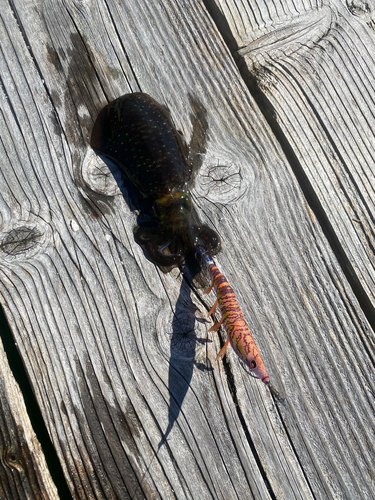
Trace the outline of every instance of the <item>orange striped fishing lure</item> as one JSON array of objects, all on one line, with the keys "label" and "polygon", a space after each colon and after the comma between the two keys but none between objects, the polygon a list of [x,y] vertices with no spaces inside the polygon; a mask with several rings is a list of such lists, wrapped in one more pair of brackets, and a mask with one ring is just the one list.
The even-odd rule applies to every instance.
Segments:
[{"label": "orange striped fishing lure", "polygon": [[208,330],[211,331],[217,331],[222,324],[224,324],[228,337],[225,344],[218,354],[216,360],[224,356],[229,342],[236,353],[259,379],[266,384],[270,384],[270,379],[265,367],[259,351],[254,339],[244,319],[243,314],[238,304],[233,290],[225,277],[219,270],[210,257],[202,252],[198,249],[209,268],[213,283],[204,293],[209,293],[214,287],[217,297],[215,303],[207,315],[209,316],[214,313],[218,304],[222,316],[221,320]]}]

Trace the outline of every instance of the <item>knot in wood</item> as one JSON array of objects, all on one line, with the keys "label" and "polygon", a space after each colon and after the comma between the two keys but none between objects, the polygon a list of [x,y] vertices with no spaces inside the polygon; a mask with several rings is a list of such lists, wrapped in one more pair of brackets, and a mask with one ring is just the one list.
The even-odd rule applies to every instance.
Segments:
[{"label": "knot in wood", "polygon": [[366,1],[368,0],[347,0],[347,6],[352,15],[357,16],[364,18],[369,22],[374,21],[375,5],[371,2]]},{"label": "knot in wood", "polygon": [[24,471],[24,466],[22,461],[22,457],[15,448],[11,447],[7,449],[6,450],[3,456],[4,462],[8,468],[12,470],[16,469],[20,472]]},{"label": "knot in wood", "polygon": [[8,261],[21,258],[30,258],[47,245],[49,241],[51,231],[48,225],[44,223],[26,223],[15,227],[13,225],[12,229],[6,230],[0,235],[0,258]]},{"label": "knot in wood", "polygon": [[196,189],[199,195],[213,202],[218,202],[224,204],[234,203],[242,196],[248,186],[248,182],[244,179],[240,165],[232,164],[218,164],[214,165],[210,164],[203,165],[199,172],[199,176],[196,183]]},{"label": "knot in wood", "polygon": [[115,196],[121,194],[120,187],[123,183],[121,175],[117,166],[108,159],[106,159],[106,164],[90,147],[82,163],[82,176],[85,186],[92,191],[101,195],[110,196]]},{"label": "knot in wood", "polygon": [[25,253],[40,243],[43,235],[36,228],[20,227],[20,228],[9,231],[1,241],[0,246],[1,251],[7,255],[16,256]]},{"label": "knot in wood", "polygon": [[289,56],[298,54],[302,56],[313,47],[318,44],[321,39],[327,36],[332,26],[332,23],[335,16],[333,8],[329,5],[324,5],[317,9],[308,10],[291,18],[281,18],[261,30],[258,37],[245,46],[238,50],[237,54],[241,58],[240,65],[244,65],[259,81],[259,77],[258,72],[261,67],[270,67],[274,69],[276,60],[280,58],[285,61]]}]

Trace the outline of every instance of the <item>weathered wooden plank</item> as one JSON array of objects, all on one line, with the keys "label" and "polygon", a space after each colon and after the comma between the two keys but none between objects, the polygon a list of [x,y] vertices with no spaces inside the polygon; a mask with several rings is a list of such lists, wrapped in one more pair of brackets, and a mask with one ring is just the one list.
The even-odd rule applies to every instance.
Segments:
[{"label": "weathered wooden plank", "polygon": [[238,60],[242,73],[253,93],[257,95],[270,122],[276,125],[280,142],[295,155],[291,160],[298,175],[317,198],[316,207],[324,221],[327,232],[334,233],[334,242],[341,257],[341,262],[374,322],[375,288],[374,222],[375,218],[375,173],[374,169],[375,121],[374,107],[375,91],[373,70],[375,49],[373,25],[371,21],[372,8],[351,2],[331,2],[327,5],[320,2],[303,5],[284,1],[282,11],[278,3],[228,2],[222,6],[221,2],[210,2],[212,15],[221,23],[222,31],[232,42],[232,49],[238,51]]},{"label": "weathered wooden plank", "polygon": [[[2,182],[7,182],[1,201],[1,212],[5,214],[1,237],[1,289],[10,322],[71,489],[76,498],[341,498],[371,497],[373,486],[373,334],[294,178],[292,171],[241,79],[230,56],[201,4],[156,2],[151,8],[143,2],[44,2],[42,17],[39,3],[12,2],[25,33],[22,39],[7,3],[2,10],[4,48],[1,62],[2,82],[6,98],[2,95]],[[100,174],[102,166],[87,146],[94,118],[104,103],[125,92],[143,90],[170,107],[175,122],[192,146],[192,160],[202,165],[194,184],[193,196],[201,218],[221,232],[224,247],[217,260],[234,287],[276,386],[288,397],[285,407],[276,404],[259,382],[251,379],[231,352],[224,363],[214,363],[220,342],[203,321],[211,301],[192,291],[176,270],[165,276],[146,260],[132,236],[137,214],[130,211],[127,190],[120,197],[114,180]],[[192,325],[198,337],[188,335]]]},{"label": "weathered wooden plank", "polygon": [[[254,42],[258,42],[269,33],[268,40],[279,40],[281,48],[283,44],[283,36],[276,36],[283,31],[284,39],[289,40],[288,36],[293,39],[299,30],[295,27],[303,25],[303,20],[307,17],[313,18],[313,13],[324,12],[325,2],[318,0],[306,2],[299,0],[292,2],[287,2],[276,0],[269,2],[265,0],[261,0],[255,3],[247,0],[240,2],[233,0],[218,1],[214,0],[205,0],[205,4],[224,38],[232,50],[238,50]],[[310,23],[310,29],[314,27],[314,23]],[[305,17],[306,12],[310,15]]]},{"label": "weathered wooden plank", "polygon": [[31,425],[26,409],[22,394],[10,370],[7,358],[0,339],[0,499],[32,499],[59,500],[58,492],[48,470],[43,452]]}]

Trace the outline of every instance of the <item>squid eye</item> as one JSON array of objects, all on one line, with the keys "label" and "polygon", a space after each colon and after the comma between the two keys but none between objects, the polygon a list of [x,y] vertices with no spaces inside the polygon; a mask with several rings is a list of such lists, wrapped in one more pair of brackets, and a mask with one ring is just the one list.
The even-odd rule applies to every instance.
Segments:
[{"label": "squid eye", "polygon": [[168,211],[168,205],[169,199],[168,195],[158,199],[154,201],[153,209],[155,214],[161,221],[165,218]]},{"label": "squid eye", "polygon": [[250,364],[250,368],[254,369],[254,367],[255,369],[257,365],[255,361],[253,359]]}]

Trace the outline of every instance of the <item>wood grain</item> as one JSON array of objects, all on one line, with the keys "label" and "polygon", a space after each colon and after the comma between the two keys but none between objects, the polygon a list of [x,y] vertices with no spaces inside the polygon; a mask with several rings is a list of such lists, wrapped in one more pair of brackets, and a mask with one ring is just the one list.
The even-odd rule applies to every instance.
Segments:
[{"label": "wood grain", "polygon": [[[245,79],[261,105],[284,149],[292,151],[289,158],[298,177],[315,199],[315,207],[340,258],[340,262],[363,305],[374,322],[375,289],[374,218],[375,180],[374,167],[375,121],[374,108],[375,90],[373,74],[374,58],[374,25],[369,21],[374,11],[372,7],[364,8],[363,4],[332,2],[328,5],[312,5],[294,10],[294,2],[286,3],[283,11],[269,9],[267,18],[262,7],[255,8],[252,1],[239,5],[235,2],[228,2],[225,9],[211,2],[211,10],[214,18],[224,17],[227,22],[223,35],[236,41],[232,49],[237,51],[237,62]],[[236,16],[230,17],[229,12],[236,12]],[[240,30],[239,18],[242,22]]]},{"label": "wood grain", "polygon": [[57,490],[48,470],[43,452],[31,425],[22,394],[11,372],[2,342],[0,340],[0,498],[5,499],[22,498],[33,499],[58,500],[59,498]]},{"label": "wood grain", "polygon": [[[150,5],[143,2],[87,1],[3,2],[1,32],[1,183],[7,187],[1,192],[0,275],[1,298],[74,498],[191,498],[244,499],[371,498],[374,487],[374,334],[318,222],[307,203],[292,168],[248,90],[220,34],[202,3],[157,1]],[[223,248],[216,261],[234,288],[274,384],[286,399],[284,405],[274,400],[260,382],[250,377],[232,351],[222,362],[215,363],[221,336],[208,331],[207,312],[214,299],[191,287],[176,269],[165,275],[147,261],[132,237],[139,210],[132,204],[129,185],[111,173],[89,148],[90,130],[101,107],[126,92],[144,91],[169,108],[176,124],[191,146],[191,159],[199,168],[191,191],[200,219],[220,232]]]}]

